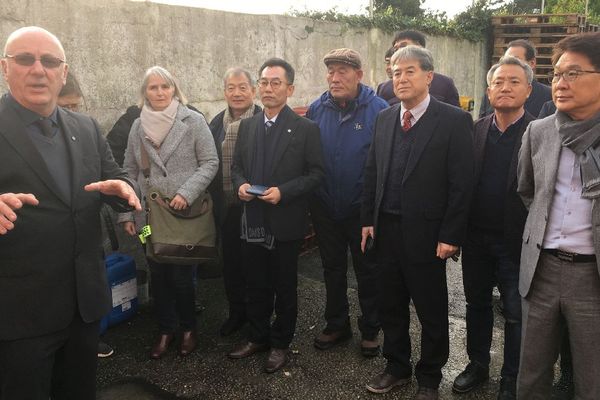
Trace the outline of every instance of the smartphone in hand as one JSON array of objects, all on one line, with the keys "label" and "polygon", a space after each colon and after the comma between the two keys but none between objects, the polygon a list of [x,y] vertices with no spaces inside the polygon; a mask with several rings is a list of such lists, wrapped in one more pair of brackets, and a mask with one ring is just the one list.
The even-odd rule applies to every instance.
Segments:
[{"label": "smartphone in hand", "polygon": [[249,194],[260,196],[264,195],[264,192],[268,189],[266,186],[260,185],[252,185],[245,191]]}]

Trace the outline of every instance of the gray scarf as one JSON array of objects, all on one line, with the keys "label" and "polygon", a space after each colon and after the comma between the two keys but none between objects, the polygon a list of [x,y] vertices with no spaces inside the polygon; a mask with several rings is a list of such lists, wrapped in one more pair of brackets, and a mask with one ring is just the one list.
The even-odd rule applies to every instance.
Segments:
[{"label": "gray scarf", "polygon": [[582,183],[582,191],[581,198],[588,199],[600,198],[600,112],[589,119],[581,121],[574,121],[565,113],[557,111],[555,123],[561,139],[562,145],[573,151],[579,158]]}]

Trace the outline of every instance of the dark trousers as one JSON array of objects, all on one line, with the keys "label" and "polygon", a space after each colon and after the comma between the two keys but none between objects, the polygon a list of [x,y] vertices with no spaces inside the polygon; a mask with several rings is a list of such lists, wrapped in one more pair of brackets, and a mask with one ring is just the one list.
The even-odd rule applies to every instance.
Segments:
[{"label": "dark trousers", "polygon": [[463,247],[462,260],[464,290],[467,304],[466,309],[467,337],[467,352],[470,360],[488,366],[490,362],[490,352],[494,319],[492,303],[492,292],[496,282],[501,295],[505,322],[504,327],[504,361],[501,373],[502,377],[516,378],[518,373],[521,335],[521,298],[518,290],[519,276],[519,264],[513,260],[507,248],[502,234],[491,234],[479,231],[470,231],[466,242]]},{"label": "dark trousers", "polygon": [[77,313],[69,326],[57,332],[37,337],[7,341],[0,341],[0,400],[48,400],[50,396],[54,400],[90,400],[95,399],[99,321],[88,323],[83,322]]},{"label": "dark trousers", "polygon": [[149,259],[148,263],[150,267],[154,302],[158,321],[159,329],[161,334],[168,334],[173,333],[177,330],[178,324],[182,331],[188,331],[195,330],[196,326],[195,305],[194,271],[196,266],[165,264],[155,262]]},{"label": "dark trousers", "polygon": [[421,344],[421,359],[416,363],[415,374],[420,387],[438,388],[442,375],[441,369],[448,360],[449,352],[448,299],[446,278],[445,261],[440,259],[425,263],[411,263],[406,258],[400,219],[383,213],[376,238],[376,250],[380,269],[379,290],[379,316],[384,335],[383,354],[387,361],[386,372],[401,378],[409,377],[412,373],[411,359],[410,320],[409,304],[412,299],[416,312],[422,327]]},{"label": "dark trousers", "polygon": [[240,228],[241,206],[237,205],[233,205],[227,208],[221,232],[223,256],[223,277],[225,289],[229,307],[229,317],[244,317],[246,312],[245,274],[242,264],[242,242],[240,238]]},{"label": "dark trousers", "polygon": [[365,340],[374,340],[379,332],[379,323],[377,313],[377,277],[378,269],[376,264],[366,260],[360,249],[361,235],[361,226],[358,215],[340,221],[336,221],[330,218],[324,206],[316,199],[311,206],[311,215],[317,238],[323,267],[326,290],[326,298],[325,319],[327,323],[326,330],[332,332],[347,329],[349,318],[349,307],[347,295],[347,281],[348,259],[347,252],[349,247],[358,286],[358,296],[362,314],[358,320],[359,328]]},{"label": "dark trousers", "polygon": [[[294,336],[297,316],[297,264],[300,245],[301,241],[275,241],[275,249],[269,250],[261,246],[244,242],[242,245],[245,269],[247,270],[247,298],[248,340],[255,343],[270,344],[272,348],[284,349],[288,348]],[[273,310],[275,310],[276,317],[272,327],[270,323]]]}]

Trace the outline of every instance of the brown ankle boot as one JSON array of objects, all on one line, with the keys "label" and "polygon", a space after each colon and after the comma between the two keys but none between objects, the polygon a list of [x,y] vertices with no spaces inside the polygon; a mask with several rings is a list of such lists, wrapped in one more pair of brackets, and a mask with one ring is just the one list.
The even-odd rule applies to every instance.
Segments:
[{"label": "brown ankle boot", "polygon": [[181,356],[185,356],[193,352],[196,347],[197,343],[196,335],[194,331],[184,331],[182,335],[179,352]]},{"label": "brown ankle boot", "polygon": [[152,348],[150,355],[151,359],[160,359],[166,352],[170,344],[173,340],[173,334],[161,334],[156,342]]}]

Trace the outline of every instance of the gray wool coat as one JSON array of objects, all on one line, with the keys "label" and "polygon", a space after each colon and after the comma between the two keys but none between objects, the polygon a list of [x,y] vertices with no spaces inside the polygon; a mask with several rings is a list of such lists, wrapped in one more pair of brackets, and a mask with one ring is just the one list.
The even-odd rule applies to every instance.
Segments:
[{"label": "gray wool coat", "polygon": [[[177,194],[181,195],[190,205],[205,191],[217,172],[219,165],[219,161],[213,138],[205,119],[201,114],[195,112],[180,104],[178,108],[174,124],[159,149],[155,149],[145,137],[139,118],[134,121],[130,132],[123,166],[129,177],[137,181],[144,197],[150,187],[159,189],[163,195],[172,198]],[[147,151],[150,165],[150,175],[147,183],[142,171],[140,146],[143,145]],[[133,214],[121,214],[118,222],[133,221]]]},{"label": "gray wool coat", "polygon": [[[523,241],[521,257],[519,288],[521,296],[526,297],[531,287],[534,277],[542,246],[555,189],[561,149],[561,140],[555,122],[555,114],[540,120],[532,121],[523,135],[518,164],[518,192],[529,211],[523,234]],[[592,218],[593,240],[596,255],[600,255],[600,206],[596,198],[592,202]],[[597,257],[597,267],[600,275],[600,257]]]}]

